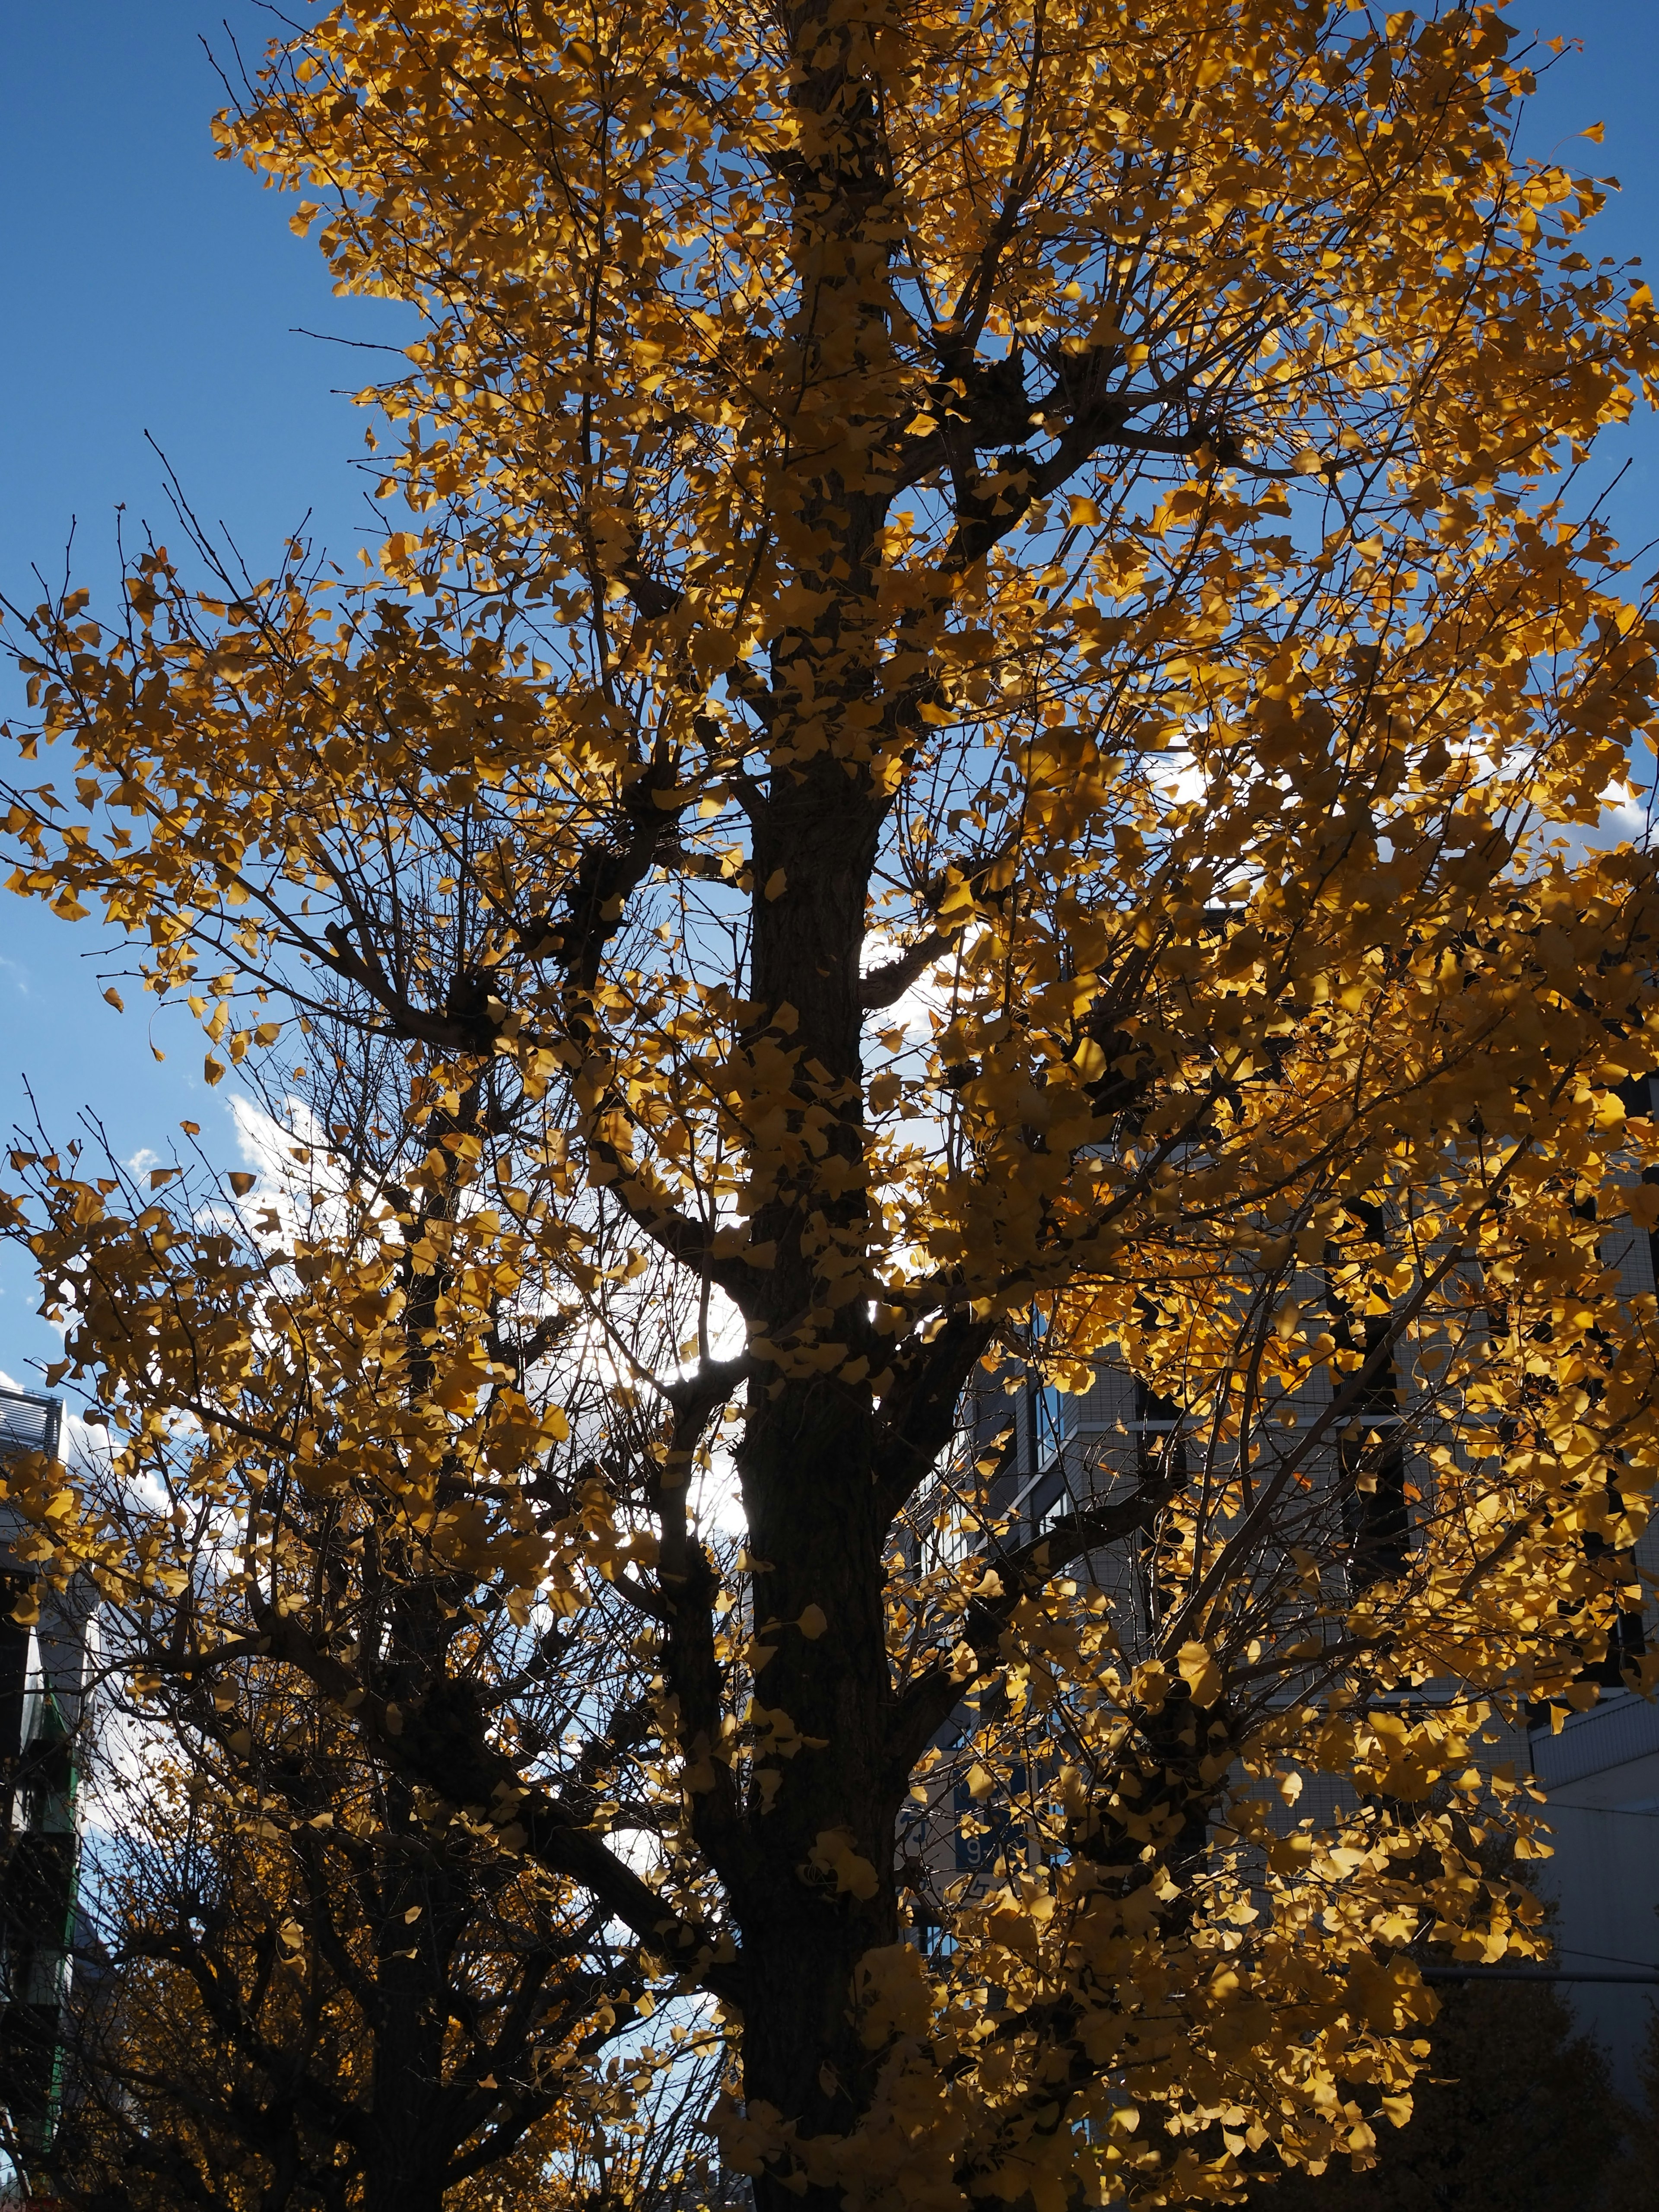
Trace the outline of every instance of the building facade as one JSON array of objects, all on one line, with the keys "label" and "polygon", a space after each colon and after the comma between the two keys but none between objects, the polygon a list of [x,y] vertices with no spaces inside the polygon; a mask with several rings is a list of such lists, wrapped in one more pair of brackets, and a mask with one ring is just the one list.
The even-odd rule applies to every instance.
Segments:
[{"label": "building facade", "polygon": [[[91,1617],[83,1593],[40,1592],[36,1619],[27,1626],[11,1617],[18,1600],[27,1598],[34,1571],[11,1548],[16,1528],[0,1503],[0,2139],[26,2194],[29,2167],[50,2149],[63,2089],[64,2014],[69,1995],[76,1904],[81,1735],[87,1692]],[[60,1457],[62,1413],[55,1401],[0,1389],[0,1468],[27,1452]]]}]

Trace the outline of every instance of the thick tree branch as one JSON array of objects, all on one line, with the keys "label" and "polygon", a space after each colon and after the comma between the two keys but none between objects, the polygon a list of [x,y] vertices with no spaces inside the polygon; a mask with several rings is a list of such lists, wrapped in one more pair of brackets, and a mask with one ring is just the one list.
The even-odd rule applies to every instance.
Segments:
[{"label": "thick tree branch", "polygon": [[[1055,1519],[1040,1535],[1006,1551],[994,1551],[990,1562],[1000,1587],[1000,1594],[972,1600],[962,1626],[962,1636],[982,1673],[997,1660],[1012,1616],[1018,1603],[1079,1557],[1151,1527],[1169,1503],[1179,1482],[1173,1474],[1167,1480],[1143,1483],[1130,1497],[1117,1503],[1088,1507]],[[909,1773],[921,1753],[971,1686],[943,1656],[910,1683],[897,1701],[888,1728],[889,1782],[893,1787]]]},{"label": "thick tree branch", "polygon": [[902,954],[866,972],[862,980],[861,1005],[872,1012],[891,1006],[921,975],[927,966],[948,951],[952,941],[950,936],[935,929],[927,932]]},{"label": "thick tree branch", "polygon": [[950,1316],[928,1340],[918,1340],[895,1364],[895,1378],[884,1396],[877,1436],[874,1476],[890,1518],[938,1465],[956,1431],[963,1391],[975,1364],[995,1340],[996,1324],[957,1313]]}]

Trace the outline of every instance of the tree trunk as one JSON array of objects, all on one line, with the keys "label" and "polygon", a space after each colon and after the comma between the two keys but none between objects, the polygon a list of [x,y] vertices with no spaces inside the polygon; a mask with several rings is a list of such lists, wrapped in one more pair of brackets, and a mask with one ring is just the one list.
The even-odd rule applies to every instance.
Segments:
[{"label": "tree trunk", "polygon": [[[750,1808],[757,1863],[731,1882],[745,1961],[744,2092],[750,2106],[770,2106],[805,2138],[848,2134],[867,2108],[876,2061],[861,2044],[853,2008],[854,1970],[866,1951],[898,1940],[893,1839],[902,1782],[894,1783],[888,1737],[892,1703],[886,1644],[883,1567],[889,1512],[875,1479],[876,1414],[867,1385],[829,1372],[801,1376],[764,1366],[752,1383],[738,1464],[747,1522],[756,1626],[775,1653],[757,1677],[756,1700],[811,1741],[776,1762],[778,1782],[770,1811]],[[860,970],[868,885],[883,805],[827,753],[794,776],[781,773],[756,841],[757,884],[783,870],[781,896],[757,902],[750,990],[762,1008],[794,1007],[799,1092],[831,1103],[829,1153],[861,1167],[863,1158]],[[832,1194],[817,1187],[809,1157],[754,1214],[752,1236],[777,1248],[757,1294],[760,1333],[846,1346],[842,1360],[881,1361],[869,1316],[867,1203],[859,1182]],[[763,2208],[839,2207],[839,2188],[796,2193],[769,2175],[757,2185]],[[809,1607],[819,1607],[828,1626],[814,1638],[794,1626]]]},{"label": "tree trunk", "polygon": [[378,1978],[382,2012],[374,2040],[372,2106],[363,2142],[363,2212],[441,2212],[450,2147],[434,2126],[441,2102],[446,2012],[435,1997],[422,1960],[381,1960]]},{"label": "tree trunk", "polygon": [[[756,1697],[813,1741],[780,1764],[781,1778],[772,1811],[750,1814],[763,1828],[763,1864],[750,1883],[735,1886],[745,1965],[745,2094],[797,2122],[802,2136],[846,2134],[866,2108],[873,2061],[861,2044],[853,2011],[853,1974],[861,1955],[898,1937],[892,1842],[898,1802],[888,1770],[885,1735],[890,1704],[879,1571],[883,1534],[870,1468],[870,1415],[843,1385],[824,1382],[787,1388],[775,1402],[757,1407],[744,1455],[751,1551],[757,1620],[795,1621],[809,1605],[820,1607],[830,1626],[814,1642],[786,1626],[775,1632],[776,1655],[760,1673]],[[763,2204],[818,2201],[762,2188]]]}]

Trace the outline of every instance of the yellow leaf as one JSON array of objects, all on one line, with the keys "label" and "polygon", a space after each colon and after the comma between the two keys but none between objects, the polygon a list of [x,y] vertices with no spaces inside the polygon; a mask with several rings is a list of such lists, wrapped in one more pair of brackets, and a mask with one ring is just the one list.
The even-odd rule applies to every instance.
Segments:
[{"label": "yellow leaf", "polygon": [[1180,1674],[1188,1686],[1194,1703],[1203,1708],[1213,1705],[1221,1694],[1223,1685],[1221,1672],[1211,1650],[1201,1642],[1189,1641],[1182,1647],[1177,1656],[1177,1664]]},{"label": "yellow leaf", "polygon": [[867,1950],[859,1962],[854,1978],[854,1990],[860,2014],[860,2039],[867,2049],[877,2050],[896,2035],[919,2036],[926,2033],[933,2016],[934,1996],[925,1957],[915,1945],[902,1942]]},{"label": "yellow leaf", "polygon": [[834,1876],[837,1894],[849,1894],[863,1902],[873,1898],[879,1886],[874,1863],[856,1851],[855,1839],[850,1829],[840,1827],[819,1832],[809,1856],[811,1864],[822,1873]]}]

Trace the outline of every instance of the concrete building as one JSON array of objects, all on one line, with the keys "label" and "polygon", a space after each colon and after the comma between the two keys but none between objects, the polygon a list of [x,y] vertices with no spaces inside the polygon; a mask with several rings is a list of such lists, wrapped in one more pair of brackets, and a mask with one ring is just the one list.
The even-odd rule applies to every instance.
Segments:
[{"label": "concrete building", "polygon": [[1659,1706],[1626,1691],[1610,1691],[1589,1711],[1571,1716],[1559,1733],[1534,1730],[1529,1746],[1533,1771],[1546,1790],[1555,1856],[1537,1870],[1538,1887],[1556,1904],[1557,1963],[1577,2017],[1606,2050],[1615,2086],[1629,2100],[1639,2094],[1635,2067],[1659,1993]]},{"label": "concrete building", "polygon": [[[63,2009],[67,2000],[76,1898],[78,1740],[86,1691],[91,1615],[83,1597],[44,1592],[33,1626],[20,1626],[9,1614],[35,1575],[10,1547],[17,1528],[0,1503],[0,2139],[26,2190],[29,2164],[50,2148],[61,2091]],[[0,1467],[29,1452],[59,1457],[62,1408],[53,1401],[0,1389]]]}]

